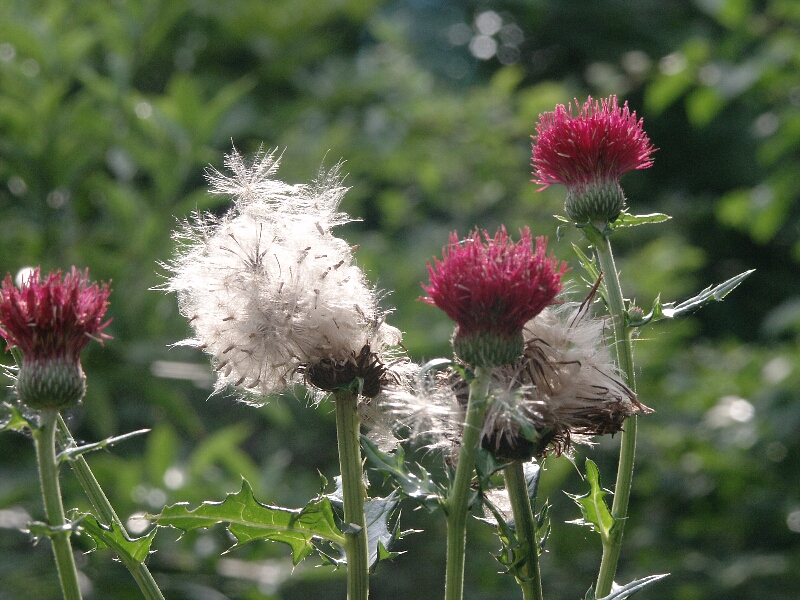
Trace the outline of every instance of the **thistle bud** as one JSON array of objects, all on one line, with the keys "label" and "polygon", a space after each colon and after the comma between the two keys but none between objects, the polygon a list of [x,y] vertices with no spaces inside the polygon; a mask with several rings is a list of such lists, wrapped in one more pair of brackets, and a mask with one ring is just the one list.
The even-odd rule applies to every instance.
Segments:
[{"label": "thistle bud", "polygon": [[573,117],[573,105],[558,105],[554,111],[540,115],[533,147],[532,165],[534,169],[534,182],[541,185],[540,191],[552,184],[563,184],[567,186],[565,210],[569,218],[578,224],[614,222],[625,206],[625,197],[619,184],[619,177],[629,171],[649,168],[653,163],[651,156],[655,150],[643,129],[643,120],[628,109],[627,101],[620,109],[616,95],[594,102],[590,96],[582,106],[575,100],[574,107],[579,113]]},{"label": "thistle bud", "polygon": [[34,409],[62,409],[76,404],[85,394],[85,376],[80,363],[80,352],[91,339],[101,340],[111,337],[101,332],[111,321],[102,321],[107,308],[110,290],[107,284],[88,283],[88,269],[82,273],[74,268],[62,279],[61,271],[51,273],[42,283],[39,268],[34,270],[18,289],[8,274],[0,289],[0,334],[7,342],[9,348],[20,348],[22,358],[15,384],[16,393],[22,402]]},{"label": "thistle bud", "polygon": [[505,228],[501,227],[492,239],[488,233],[476,230],[462,243],[456,233],[451,234],[449,245],[443,249],[443,260],[429,264],[430,284],[422,288],[430,295],[422,300],[443,310],[457,325],[452,341],[455,353],[461,360],[473,366],[495,367],[514,363],[523,351],[523,326],[553,301],[561,288],[561,277],[568,267],[551,256],[546,256],[547,240],[542,237],[536,238],[535,250],[529,228],[521,229],[521,240],[516,244],[508,238]]}]

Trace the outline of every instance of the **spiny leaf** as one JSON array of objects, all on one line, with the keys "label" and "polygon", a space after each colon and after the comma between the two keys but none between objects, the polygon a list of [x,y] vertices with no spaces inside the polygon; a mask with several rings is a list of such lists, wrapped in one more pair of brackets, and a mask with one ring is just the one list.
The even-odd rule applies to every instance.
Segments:
[{"label": "spiny leaf", "polygon": [[23,531],[30,534],[35,538],[44,537],[51,537],[62,534],[65,531],[74,531],[74,522],[67,522],[61,526],[52,526],[47,523],[39,521],[33,521],[27,524]]},{"label": "spiny leaf", "polygon": [[549,518],[550,503],[546,501],[541,510],[536,515],[537,541],[539,552],[541,554],[545,552],[546,544],[549,538],[551,531],[551,524]]},{"label": "spiny leaf", "polygon": [[89,535],[95,542],[98,548],[106,547],[111,549],[118,555],[141,564],[149,554],[151,544],[157,530],[155,527],[145,536],[133,539],[129,538],[116,522],[109,525],[101,524],[92,514],[81,514],[80,526],[81,530]]},{"label": "spiny leaf", "polygon": [[185,502],[164,508],[161,514],[147,517],[163,527],[170,526],[187,532],[199,528],[206,528],[219,523],[228,523],[227,528],[236,539],[236,543],[231,549],[251,541],[262,539],[287,543],[291,548],[295,565],[314,551],[313,539],[320,539],[342,546],[346,543],[344,536],[337,527],[330,500],[325,497],[318,497],[311,501],[302,509],[289,509],[261,504],[254,498],[251,486],[247,480],[243,480],[242,489],[237,494],[229,494],[223,502],[205,502],[191,511]]},{"label": "spiny leaf", "polygon": [[509,462],[501,462],[490,452],[483,448],[479,448],[476,455],[475,466],[481,490],[490,488],[490,479],[493,474],[508,466]]},{"label": "spiny leaf", "polygon": [[405,460],[405,454],[402,446],[398,446],[393,455],[382,451],[370,440],[365,436],[361,437],[364,454],[376,470],[392,478],[399,487],[399,491],[406,496],[418,501],[428,510],[433,512],[440,506],[443,500],[440,489],[424,468],[418,466],[420,476],[408,470]]},{"label": "spiny leaf", "polygon": [[398,537],[398,529],[399,519],[395,519],[392,526],[390,522],[399,503],[398,492],[394,491],[385,498],[375,498],[365,502],[364,509],[368,536],[369,564],[371,569],[381,560],[392,559],[401,553],[389,551],[391,547]]},{"label": "spiny leaf", "polygon": [[[501,548],[500,553],[494,557],[506,568],[506,572],[516,576],[521,575],[518,568],[527,560],[527,551],[518,542],[513,525],[507,522],[503,514],[488,498],[484,498],[484,503],[493,515],[497,530],[498,537],[501,543]],[[491,523],[491,519],[484,519],[484,521]]]},{"label": "spiny leaf", "polygon": [[672,303],[662,304],[659,295],[654,302],[651,312],[639,321],[628,323],[632,327],[637,327],[648,323],[670,318],[674,318],[696,310],[713,301],[722,301],[727,295],[747,278],[755,270],[749,270],[735,276],[716,286],[709,286],[695,296],[679,304]]},{"label": "spiny leaf", "polygon": [[573,243],[572,245],[581,265],[587,272],[592,280],[596,281],[600,276],[600,272],[596,265],[596,261],[594,257],[590,258],[582,251],[580,247]]},{"label": "spiny leaf", "polygon": [[583,518],[570,523],[589,526],[594,531],[599,532],[603,540],[607,540],[611,530],[616,522],[611,514],[603,498],[609,493],[601,488],[599,478],[599,472],[595,463],[587,458],[586,463],[586,480],[590,486],[589,492],[581,496],[569,495],[580,507]]},{"label": "spiny leaf", "polygon": [[633,215],[625,211],[623,211],[616,220],[608,225],[611,230],[651,223],[660,223],[668,220],[672,218],[671,216],[660,213],[654,213],[643,215]]},{"label": "spiny leaf", "polygon": [[61,452],[57,458],[61,461],[73,461],[85,453],[105,448],[117,443],[149,432],[151,429],[141,429],[118,436],[110,437],[95,443],[87,444],[79,446],[73,445]]},{"label": "spiny leaf", "polygon": [[[668,576],[670,574],[660,574],[658,575],[652,575],[632,582],[613,591],[608,595],[596,600],[624,600],[628,598],[645,587]],[[591,597],[594,598],[594,593]]]},{"label": "spiny leaf", "polygon": [[[378,561],[396,557],[401,553],[389,552],[389,549],[398,538],[403,536],[403,532],[398,534],[398,520],[394,519],[394,525],[390,525],[400,500],[396,490],[385,498],[374,498],[366,501],[364,505],[365,518],[368,537],[369,565],[372,569]],[[341,481],[341,477],[335,477],[336,487],[335,491],[325,496],[339,513],[341,516],[344,508]],[[346,556],[335,557],[325,554],[324,558],[333,564],[337,565],[346,563]]]},{"label": "spiny leaf", "polygon": [[18,408],[11,404],[3,402],[1,407],[8,413],[0,421],[0,432],[8,430],[9,431],[23,431],[26,429],[32,430],[36,429],[36,425],[27,419]]},{"label": "spiny leaf", "polygon": [[[507,572],[518,578],[527,578],[526,574],[521,571],[521,567],[528,561],[527,547],[523,547],[519,542],[516,536],[514,521],[508,522],[502,512],[489,498],[484,496],[483,503],[490,511],[493,518],[480,518],[479,520],[496,527],[498,537],[501,543],[501,551],[495,557],[500,563],[506,567]],[[543,554],[550,527],[547,518],[548,505],[546,503],[541,512],[535,516],[536,520],[536,534],[537,552]]]},{"label": "spiny leaf", "polygon": [[588,279],[584,278],[584,282],[592,289],[597,289],[597,292],[604,303],[608,306],[608,296],[606,283],[598,267],[595,257],[589,258],[578,246],[573,243],[573,248],[578,257],[579,262],[588,275]]}]

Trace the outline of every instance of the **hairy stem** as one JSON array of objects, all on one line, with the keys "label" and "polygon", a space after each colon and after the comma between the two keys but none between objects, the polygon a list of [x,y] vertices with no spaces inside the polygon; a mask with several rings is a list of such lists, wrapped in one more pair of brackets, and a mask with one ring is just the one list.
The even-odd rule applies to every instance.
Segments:
[{"label": "hairy stem", "polygon": [[[83,456],[79,456],[68,462],[88,497],[95,511],[98,521],[104,525],[109,526],[116,524],[126,537],[130,537],[122,522],[119,518]],[[144,563],[133,560],[126,556],[118,556],[129,571],[136,582],[146,600],[164,600],[163,595],[148,568]],[[73,447],[75,443],[62,417],[58,415],[57,439],[62,448]]]},{"label": "hairy stem", "polygon": [[62,502],[59,480],[59,465],[55,450],[55,433],[59,414],[57,409],[39,410],[40,421],[39,426],[33,433],[40,478],[41,490],[48,524],[53,531],[50,535],[62,590],[65,600],[82,600],[76,567],[69,537],[71,530],[67,523]]},{"label": "hairy stem", "polygon": [[470,385],[470,392],[455,477],[446,503],[447,517],[447,554],[445,600],[461,600],[463,593],[466,535],[466,524],[470,493],[470,485],[480,441],[480,434],[487,405],[488,388],[491,377],[491,369],[477,366],[474,378]]},{"label": "hairy stem", "polygon": [[[618,564],[628,507],[634,467],[637,427],[637,416],[627,419],[622,435],[618,468],[611,513],[615,522],[607,538],[603,540],[603,552],[595,590],[596,598],[602,598],[610,593]],[[612,327],[619,368],[624,375],[628,386],[635,392],[635,380],[632,353],[632,341],[626,329],[623,297],[609,239],[592,226],[588,226],[585,230],[589,239],[593,246],[603,273],[607,291],[607,302],[612,321]]]},{"label": "hairy stem", "polygon": [[346,539],[345,550],[347,561],[347,600],[366,600],[368,596],[369,572],[368,538],[364,508],[365,493],[360,446],[360,421],[357,409],[358,396],[350,392],[339,392],[335,397],[338,444],[344,508],[344,523],[352,527],[353,532],[345,534]]},{"label": "hairy stem", "polygon": [[515,578],[522,589],[524,600],[543,600],[536,529],[532,506],[525,479],[523,461],[517,460],[503,469],[505,481],[514,519],[516,537],[525,558],[519,569],[521,575]]}]

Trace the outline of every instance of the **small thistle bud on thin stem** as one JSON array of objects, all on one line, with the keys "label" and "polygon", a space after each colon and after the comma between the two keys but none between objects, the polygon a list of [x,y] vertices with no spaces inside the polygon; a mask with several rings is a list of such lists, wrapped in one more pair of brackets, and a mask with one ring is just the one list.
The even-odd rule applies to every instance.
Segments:
[{"label": "small thistle bud on thin stem", "polygon": [[568,187],[565,208],[568,217],[579,224],[613,222],[625,206],[625,197],[619,183],[620,176],[630,171],[648,168],[653,164],[651,156],[655,150],[643,129],[643,120],[629,110],[627,102],[619,108],[617,97],[613,95],[596,102],[590,96],[582,106],[575,99],[574,108],[579,114],[573,116],[573,105],[558,105],[555,110],[541,115],[534,138],[532,164],[534,168],[534,182],[545,188],[552,184],[564,184]]},{"label": "small thistle bud on thin stem", "polygon": [[9,273],[4,280],[0,292],[0,335],[8,342],[8,348],[20,348],[22,358],[15,384],[16,393],[22,402],[34,409],[62,409],[76,404],[85,394],[85,377],[80,362],[80,352],[91,339],[101,341],[111,337],[101,332],[111,321],[103,321],[110,293],[108,284],[88,283],[88,269],[82,273],[74,268],[62,278],[62,272],[51,273],[42,283],[38,267],[16,288]]}]

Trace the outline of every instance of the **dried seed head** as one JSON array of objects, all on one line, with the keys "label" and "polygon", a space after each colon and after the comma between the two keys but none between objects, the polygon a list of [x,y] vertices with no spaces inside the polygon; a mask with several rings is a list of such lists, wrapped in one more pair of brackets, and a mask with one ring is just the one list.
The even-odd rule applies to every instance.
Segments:
[{"label": "dried seed head", "polygon": [[[292,383],[322,383],[326,391],[345,377],[353,361],[372,375],[384,361],[385,350],[400,343],[400,332],[384,322],[386,314],[378,308],[379,294],[367,281],[363,272],[355,265],[351,245],[331,233],[333,228],[351,220],[337,209],[345,193],[338,165],[307,185],[290,185],[273,178],[280,160],[272,153],[260,152],[249,166],[235,150],[226,160],[231,176],[214,171],[209,174],[212,192],[233,195],[235,205],[221,218],[208,214],[194,214],[175,235],[180,245],[175,259],[167,267],[173,274],[163,289],[177,292],[181,313],[190,318],[195,337],[181,344],[205,347],[218,371],[215,392],[233,384],[247,392],[246,401],[264,402],[251,394],[273,395]],[[361,358],[365,345],[370,351]]]}]

